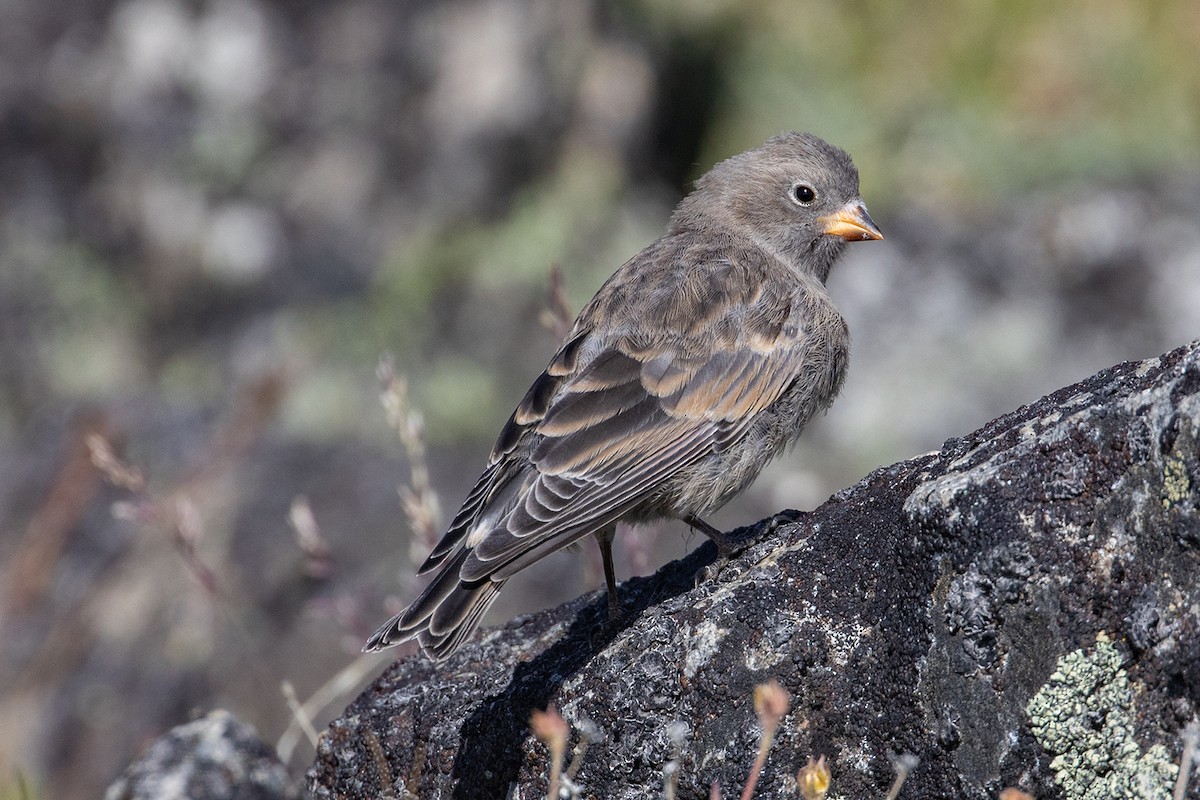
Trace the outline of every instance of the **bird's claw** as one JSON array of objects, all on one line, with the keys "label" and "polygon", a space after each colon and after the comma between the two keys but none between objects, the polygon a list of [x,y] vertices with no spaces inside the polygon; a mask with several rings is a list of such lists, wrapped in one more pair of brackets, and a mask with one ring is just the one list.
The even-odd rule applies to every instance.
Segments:
[{"label": "bird's claw", "polygon": [[705,583],[717,581],[721,573],[729,563],[730,557],[719,555],[717,559],[712,563],[701,568],[695,573],[694,580],[694,587],[697,588]]},{"label": "bird's claw", "polygon": [[802,511],[794,509],[787,509],[770,517],[766,522],[766,534],[772,533],[781,526],[798,522],[807,516],[809,512]]},{"label": "bird's claw", "polygon": [[618,625],[626,619],[628,610],[614,593],[609,593],[607,611],[608,609],[607,624],[610,626]]},{"label": "bird's claw", "polygon": [[784,525],[792,524],[804,518],[808,512],[788,509],[773,516],[760,525],[743,528],[711,537],[718,548],[718,556],[714,562],[698,570],[695,576],[695,587],[700,586],[703,582],[716,581],[727,565],[739,555]]}]

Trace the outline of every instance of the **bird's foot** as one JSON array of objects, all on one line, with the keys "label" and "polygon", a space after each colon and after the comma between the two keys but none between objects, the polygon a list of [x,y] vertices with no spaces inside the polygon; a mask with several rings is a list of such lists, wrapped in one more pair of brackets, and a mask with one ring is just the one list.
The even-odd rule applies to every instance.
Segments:
[{"label": "bird's foot", "polygon": [[607,622],[609,626],[613,626],[618,625],[626,619],[628,611],[614,591],[608,591],[608,613]]},{"label": "bird's foot", "polygon": [[632,615],[632,610],[624,605],[619,599],[615,592],[609,592],[606,617],[598,620],[591,626],[589,641],[594,646],[599,642],[618,632],[629,622]]},{"label": "bird's foot", "polygon": [[783,525],[796,523],[808,516],[809,512],[802,511],[794,509],[787,509],[778,513],[766,520],[764,533],[772,533]]},{"label": "bird's foot", "polygon": [[708,581],[715,581],[730,561],[784,525],[795,523],[804,518],[808,513],[792,509],[788,509],[773,516],[760,524],[738,528],[728,532],[722,532],[695,517],[685,520],[691,525],[701,530],[717,545],[718,557],[713,563],[696,571],[695,586]]},{"label": "bird's foot", "polygon": [[719,555],[715,562],[701,568],[695,573],[694,582],[694,587],[697,588],[704,583],[717,581],[721,573],[729,563],[730,559]]}]

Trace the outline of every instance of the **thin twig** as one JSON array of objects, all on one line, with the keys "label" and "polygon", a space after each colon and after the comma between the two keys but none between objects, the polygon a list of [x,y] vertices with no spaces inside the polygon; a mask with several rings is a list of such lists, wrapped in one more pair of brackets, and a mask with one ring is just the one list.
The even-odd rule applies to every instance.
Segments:
[{"label": "thin twig", "polygon": [[1185,797],[1190,776],[1191,769],[1196,758],[1197,744],[1200,737],[1200,723],[1194,720],[1185,728],[1183,735],[1184,747],[1179,770],[1172,800],[1181,800]]},{"label": "thin twig", "polygon": [[112,485],[136,493],[142,491],[146,485],[144,475],[139,469],[120,460],[115,454],[107,438],[99,433],[93,433],[86,436],[86,442],[92,463]]},{"label": "thin twig", "polygon": [[894,768],[896,769],[896,778],[887,795],[886,800],[896,800],[902,787],[910,773],[918,766],[919,760],[917,756],[910,754],[901,754],[896,756],[892,759]]},{"label": "thin twig", "polygon": [[591,744],[603,739],[603,735],[595,724],[590,719],[584,718],[576,727],[581,739],[574,749],[572,760],[565,772],[566,779],[573,780],[581,766],[584,758]]},{"label": "thin twig", "polygon": [[227,599],[222,590],[215,571],[208,566],[199,553],[199,544],[205,537],[202,517],[194,502],[187,495],[179,494],[174,499],[174,541],[186,564],[204,590],[213,598]]},{"label": "thin twig", "polygon": [[302,495],[297,495],[293,500],[289,509],[288,521],[295,534],[298,545],[305,558],[305,571],[311,578],[328,579],[333,574],[334,564],[331,549],[321,532],[308,499]]},{"label": "thin twig", "polygon": [[402,485],[399,490],[404,511],[414,534],[410,547],[410,558],[414,564],[420,564],[428,552],[436,545],[441,533],[441,515],[439,499],[431,484],[427,465],[424,438],[424,420],[421,413],[410,404],[406,381],[396,373],[390,356],[385,355],[378,361],[377,374],[381,387],[381,401],[389,423],[396,431],[408,458],[410,474],[408,485]]},{"label": "thin twig", "polygon": [[685,722],[677,720],[667,725],[667,734],[672,744],[673,758],[663,766],[664,776],[664,788],[665,800],[675,800],[681,766],[682,751],[689,729]]},{"label": "thin twig", "polygon": [[752,797],[780,721],[789,709],[789,695],[773,677],[768,683],[757,685],[754,692],[755,708],[759,718],[762,731],[758,753],[756,759],[739,800],[748,800]]},{"label": "thin twig", "polygon": [[293,718],[307,737],[311,745],[315,748],[318,742],[318,734],[309,716],[299,702],[294,688],[289,680],[284,679],[281,683],[281,689]]},{"label": "thin twig", "polygon": [[574,316],[566,296],[561,268],[557,263],[550,266],[547,306],[539,316],[539,322],[559,341],[564,339],[572,328]]},{"label": "thin twig", "polygon": [[[312,694],[300,707],[302,716],[311,719],[319,715],[321,711],[339,699],[357,691],[367,678],[378,670],[379,658],[370,656],[363,656],[349,663]],[[288,763],[303,732],[299,718],[293,713],[293,718],[276,744],[276,750],[282,762]]]}]

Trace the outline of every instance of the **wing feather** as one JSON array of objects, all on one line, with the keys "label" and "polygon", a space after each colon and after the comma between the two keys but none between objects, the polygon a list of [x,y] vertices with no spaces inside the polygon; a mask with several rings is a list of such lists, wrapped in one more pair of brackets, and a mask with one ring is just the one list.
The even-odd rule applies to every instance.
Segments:
[{"label": "wing feather", "polygon": [[[704,356],[680,354],[685,348],[663,344],[656,348],[623,349],[621,340],[563,383],[541,423],[533,425],[530,462],[536,473],[522,503],[517,503],[477,545],[460,571],[464,580],[474,581],[490,575],[505,579],[522,566],[609,523],[646,500],[672,476],[737,438],[750,419],[779,399],[799,373],[803,359],[790,341],[773,348],[764,347],[761,334],[753,343],[737,337],[723,347],[709,347]],[[542,484],[556,478],[571,478],[570,483],[558,485],[569,493],[554,492],[552,505]]]},{"label": "wing feather", "polygon": [[[758,414],[780,399],[811,361],[804,338],[786,326],[799,291],[787,273],[764,279],[765,264],[739,265],[726,256],[707,263],[679,253],[673,275],[661,274],[638,294],[601,290],[581,315],[569,337],[503,427],[484,472],[420,571],[437,573],[411,606],[375,634],[368,648],[415,636],[434,657],[446,657],[474,628],[505,580],[535,561],[632,513],[672,513],[668,488],[673,479],[744,436]],[[627,320],[618,329],[602,320],[616,314]],[[696,273],[678,287],[679,271]],[[635,314],[621,305],[636,303]]]}]

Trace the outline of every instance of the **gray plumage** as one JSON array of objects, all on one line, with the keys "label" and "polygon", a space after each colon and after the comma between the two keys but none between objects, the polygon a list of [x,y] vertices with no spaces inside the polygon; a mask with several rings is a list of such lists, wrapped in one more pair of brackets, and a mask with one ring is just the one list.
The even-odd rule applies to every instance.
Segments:
[{"label": "gray plumage", "polygon": [[823,285],[846,241],[883,238],[859,198],[857,173],[847,153],[808,133],[785,133],[713,167],[679,205],[664,236],[633,257],[610,277],[579,315],[570,333],[502,430],[485,469],[444,536],[419,570],[435,577],[412,604],[373,635],[364,649],[373,651],[415,636],[430,658],[445,659],[470,636],[505,581],[521,569],[586,536],[596,535],[604,554],[611,604],[615,603],[610,544],[617,521],[642,522],[664,517],[686,520],[714,538],[724,554],[727,542],[701,520],[748,486],[769,461],[797,438],[807,422],[831,403],[842,385],[848,357],[849,331]]}]

